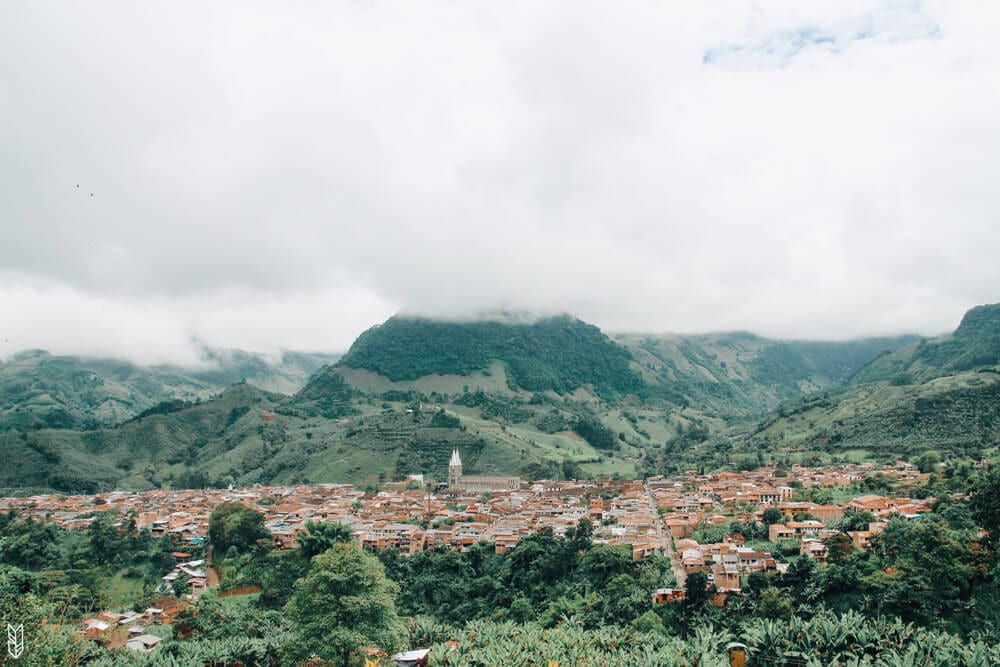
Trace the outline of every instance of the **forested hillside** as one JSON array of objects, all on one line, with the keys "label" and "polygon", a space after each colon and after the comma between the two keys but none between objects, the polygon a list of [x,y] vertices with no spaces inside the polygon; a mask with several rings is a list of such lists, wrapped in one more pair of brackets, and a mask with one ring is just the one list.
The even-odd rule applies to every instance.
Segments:
[{"label": "forested hillside", "polygon": [[976,368],[1000,365],[1000,304],[978,306],[968,311],[957,328],[952,334],[906,346],[894,353],[882,355],[857,373],[851,380],[856,384],[889,380],[895,384],[909,384]]},{"label": "forested hillside", "polygon": [[27,430],[40,428],[85,429],[120,423],[162,402],[175,400],[190,401],[207,398],[244,379],[268,391],[292,394],[299,390],[313,373],[324,364],[334,362],[336,355],[286,352],[278,359],[270,359],[262,355],[238,350],[223,350],[204,348],[202,365],[194,368],[167,366],[143,367],[124,360],[55,356],[40,350],[19,353],[0,365],[0,430],[13,429]]},{"label": "forested hillside", "polygon": [[726,333],[695,336],[654,336],[624,335],[616,336],[634,355],[646,381],[659,389],[659,394],[679,404],[694,406],[711,414],[728,418],[762,414],[778,407],[781,402],[842,384],[863,367],[881,354],[893,352],[918,340],[916,336],[873,338],[842,342],[784,341],[771,340],[747,333]]},{"label": "forested hillside", "polygon": [[553,317],[528,324],[513,324],[499,321],[453,322],[401,317],[397,316],[361,334],[338,364],[347,367],[371,370],[393,380],[414,380],[427,375],[467,375],[487,369],[492,362],[499,361],[505,365],[509,382],[516,387],[529,391],[570,392],[584,385],[592,385],[597,394],[610,398],[641,390],[642,382],[629,366],[632,357],[627,350],[609,340],[598,328],[568,316]]},{"label": "forested hillside", "polygon": [[[663,475],[687,468],[757,465],[777,454],[783,460],[912,457],[928,451],[973,456],[994,450],[998,442],[997,367],[988,365],[956,373],[950,369],[996,358],[995,306],[973,309],[953,336],[931,341],[903,337],[841,342],[774,341],[743,333],[684,336],[619,335],[614,342],[595,327],[566,316],[532,322],[445,322],[397,317],[362,334],[339,364],[323,366],[294,396],[274,394],[240,382],[220,394],[213,384],[246,373],[291,382],[322,357],[287,355],[282,367],[269,366],[255,356],[228,352],[212,371],[186,375],[119,362],[91,362],[36,353],[20,355],[0,368],[5,410],[0,431],[0,451],[13,465],[0,475],[1,488],[83,492],[117,487],[138,489],[236,484],[318,482],[376,483],[421,473],[442,478],[451,448],[460,447],[470,473],[520,474],[530,478]],[[887,364],[906,361],[886,374]]]}]

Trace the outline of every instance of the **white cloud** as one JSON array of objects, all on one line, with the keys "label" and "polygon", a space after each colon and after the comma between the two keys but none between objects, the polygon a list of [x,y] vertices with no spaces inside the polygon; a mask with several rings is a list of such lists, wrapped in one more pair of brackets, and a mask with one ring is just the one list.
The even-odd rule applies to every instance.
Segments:
[{"label": "white cloud", "polygon": [[0,306],[17,316],[0,333],[18,346],[150,358],[184,357],[193,337],[229,347],[343,349],[358,332],[397,309],[432,314],[460,314],[499,308],[568,311],[610,329],[699,331],[738,328],[782,336],[838,337],[909,330],[932,334],[952,328],[968,306],[997,300],[1000,281],[997,172],[1000,50],[993,37],[998,8],[947,3],[888,2],[614,5],[587,2],[468,5],[430,2],[319,5],[183,4],[138,9],[129,3],[12,5],[3,9],[0,34]]}]

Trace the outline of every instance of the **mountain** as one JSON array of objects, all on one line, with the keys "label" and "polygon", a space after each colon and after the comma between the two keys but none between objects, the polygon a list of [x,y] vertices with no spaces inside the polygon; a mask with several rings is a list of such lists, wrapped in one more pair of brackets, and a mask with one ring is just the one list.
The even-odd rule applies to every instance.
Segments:
[{"label": "mountain", "polygon": [[208,486],[354,481],[359,483],[399,479],[412,472],[430,472],[442,479],[452,448],[461,448],[468,472],[519,471],[541,460],[515,436],[497,433],[487,424],[480,425],[433,410],[411,410],[400,404],[389,410],[359,402],[350,419],[304,415],[300,402],[240,382],[214,398],[194,404],[178,401],[164,404],[119,425],[85,431],[66,429],[12,430],[0,431],[0,455],[7,464],[0,471],[0,495],[37,492],[90,493],[106,489],[201,488]]},{"label": "mountain", "polygon": [[218,350],[205,348],[203,352],[203,364],[197,368],[166,366],[142,367],[127,361],[110,359],[92,359],[70,356],[54,356],[40,350],[18,353],[5,363],[0,363],[0,428],[91,428],[99,424],[108,425],[121,422],[164,401],[206,399],[244,378],[265,389],[290,394],[301,388],[312,374],[322,366],[337,360],[335,355],[284,352],[279,360],[238,350]]},{"label": "mountain", "polygon": [[[137,417],[118,426],[85,431],[68,429],[10,430],[0,432],[0,453],[8,464],[0,472],[0,487],[50,488],[65,492],[92,492],[98,489],[117,487],[144,489],[161,485],[169,465],[180,464],[188,474],[199,471],[215,451],[223,451],[260,438],[261,415],[273,409],[284,397],[266,392],[246,384],[238,384],[214,398],[194,405],[181,401],[165,404],[147,416]],[[202,476],[196,475],[183,485],[201,486]]]},{"label": "mountain", "polygon": [[596,327],[564,314],[526,324],[497,321],[454,322],[417,318],[395,317],[362,333],[337,365],[350,368],[368,370],[394,381],[414,380],[431,375],[449,375],[466,376],[487,370],[492,363],[499,362],[504,366],[510,387],[533,392],[551,391],[567,393],[589,384],[599,396],[610,398],[638,391],[642,386],[641,378],[630,368],[631,354],[609,339]]},{"label": "mountain", "polygon": [[1000,364],[1000,303],[975,307],[965,314],[956,330],[952,334],[906,346],[892,354],[885,354],[858,372],[851,380],[855,384],[882,381],[891,381],[897,384],[905,384],[915,381],[922,381],[975,368]]},{"label": "mountain", "polygon": [[759,422],[747,440],[751,447],[805,451],[846,452],[864,456],[874,455],[911,457],[916,453],[931,450],[982,458],[984,452],[1000,445],[1000,370],[985,368],[935,378],[922,383],[900,385],[882,382],[853,387],[840,394],[814,396],[783,408]]},{"label": "mountain", "polygon": [[[203,487],[207,485],[324,482],[377,483],[420,472],[442,479],[452,448],[460,448],[468,474],[521,474],[534,479],[608,475],[633,476],[701,466],[747,465],[768,453],[795,461],[807,456],[883,458],[934,449],[972,455],[997,447],[1000,403],[995,306],[970,310],[953,335],[925,341],[914,336],[841,342],[776,341],[741,332],[695,336],[606,335],[595,327],[568,316],[536,320],[452,322],[398,316],[363,333],[338,362],[321,366],[293,396],[253,387],[254,379],[295,383],[323,358],[287,355],[281,365],[244,353],[218,353],[210,370],[144,369],[121,362],[100,362],[28,352],[0,367],[6,419],[0,434],[0,454],[9,464],[0,474],[0,490],[83,492],[107,488]],[[102,425],[94,423],[110,403],[118,411]],[[219,394],[219,383],[240,379]]]},{"label": "mountain", "polygon": [[1000,443],[1000,303],[975,307],[965,314],[956,330],[948,335],[907,345],[896,351],[881,355],[852,375],[842,388],[826,395],[809,397],[785,406],[758,424],[750,440],[760,446],[779,444],[808,449],[877,451],[908,454],[929,449],[979,455]]},{"label": "mountain", "polygon": [[872,360],[920,340],[917,336],[873,338],[842,342],[792,341],[769,340],[746,332],[686,336],[619,335],[614,338],[630,350],[646,382],[662,388],[664,395],[677,404],[694,406],[713,415],[728,418],[759,415],[777,408],[782,402],[842,384]]}]

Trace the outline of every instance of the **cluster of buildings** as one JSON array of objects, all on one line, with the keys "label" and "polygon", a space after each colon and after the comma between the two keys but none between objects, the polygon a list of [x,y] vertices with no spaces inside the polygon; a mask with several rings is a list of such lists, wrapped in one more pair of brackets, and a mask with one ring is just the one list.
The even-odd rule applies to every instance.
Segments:
[{"label": "cluster of buildings", "polygon": [[124,647],[137,652],[150,653],[162,642],[162,637],[151,633],[150,629],[152,625],[170,624],[174,616],[187,607],[186,603],[171,597],[161,597],[149,601],[150,606],[143,611],[130,611],[122,613],[109,611],[102,611],[96,615],[84,619],[80,622],[79,631],[81,635],[110,649]]},{"label": "cluster of buildings", "polygon": [[[893,515],[915,521],[930,510],[929,501],[851,493],[869,476],[891,479],[898,494],[930,478],[905,462],[880,467],[864,464],[781,470],[771,467],[744,472],[688,473],[670,478],[655,477],[644,480],[549,481],[527,482],[513,476],[464,476],[459,452],[453,452],[447,484],[426,484],[418,477],[371,493],[347,484],[174,491],[113,492],[90,496],[41,495],[24,498],[0,498],[0,513],[15,510],[24,518],[53,522],[67,529],[86,529],[97,511],[117,510],[157,536],[171,538],[176,545],[174,568],[162,578],[157,597],[144,612],[103,613],[83,621],[81,633],[108,646],[123,645],[137,651],[153,651],[161,639],[147,631],[149,624],[166,623],[187,604],[175,597],[180,579],[191,597],[217,584],[212,569],[183,550],[200,546],[207,540],[210,514],[222,503],[240,503],[261,513],[276,549],[295,549],[308,521],[349,525],[359,546],[368,550],[398,549],[403,555],[436,548],[463,550],[487,542],[500,554],[510,551],[525,537],[545,529],[560,537],[589,518],[595,544],[627,545],[636,561],[659,554],[670,559],[678,588],[657,589],[652,595],[654,604],[683,600],[685,577],[701,571],[715,591],[712,603],[722,606],[729,595],[739,594],[747,576],[787,569],[786,555],[825,561],[828,555],[824,538],[841,532],[831,525],[851,511],[870,513],[872,520],[847,534],[855,548],[865,551]],[[731,522],[767,524],[767,550],[760,540],[749,545],[742,535],[727,532]],[[826,497],[827,503],[809,502],[807,497]]]},{"label": "cluster of buildings", "polygon": [[[559,536],[586,517],[593,522],[595,542],[631,545],[636,559],[668,551],[671,540],[689,539],[697,528],[739,521],[759,521],[765,508],[778,508],[784,521],[770,526],[772,541],[822,539],[827,523],[841,518],[847,508],[870,512],[881,521],[894,514],[913,518],[929,510],[923,501],[865,495],[840,504],[822,504],[794,500],[798,489],[847,487],[875,474],[915,484],[928,478],[905,463],[878,468],[870,464],[807,468],[795,466],[787,472],[768,467],[742,473],[730,472],[640,480],[550,481],[527,483],[516,477],[463,476],[459,454],[454,452],[447,488],[430,491],[419,481],[390,485],[376,493],[367,493],[347,484],[232,489],[101,493],[97,496],[50,495],[0,499],[0,512],[16,509],[22,516],[54,522],[67,529],[86,528],[96,511],[115,510],[132,514],[138,528],[148,527],[155,536],[170,536],[180,547],[199,544],[207,538],[209,516],[216,505],[239,502],[262,513],[276,549],[296,548],[298,536],[308,521],[340,523],[350,526],[359,546],[375,550],[395,548],[407,554],[430,548],[466,549],[479,541],[492,543],[499,554],[510,550],[525,536],[547,528]],[[179,561],[178,569],[164,578],[183,576],[204,582],[205,575],[198,565]],[[851,536],[858,548],[865,548],[881,522],[877,520],[870,529]]]}]

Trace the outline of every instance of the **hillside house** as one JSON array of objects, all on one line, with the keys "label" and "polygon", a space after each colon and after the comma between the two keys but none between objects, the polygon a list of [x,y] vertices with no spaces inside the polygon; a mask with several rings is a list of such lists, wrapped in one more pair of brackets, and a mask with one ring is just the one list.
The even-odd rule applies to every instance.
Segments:
[{"label": "hillside house", "polygon": [[126,642],[126,647],[131,650],[146,653],[150,653],[162,642],[162,638],[152,635],[145,634],[130,638]]}]

